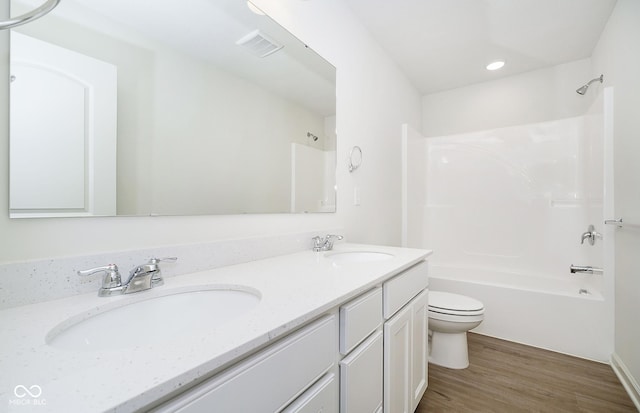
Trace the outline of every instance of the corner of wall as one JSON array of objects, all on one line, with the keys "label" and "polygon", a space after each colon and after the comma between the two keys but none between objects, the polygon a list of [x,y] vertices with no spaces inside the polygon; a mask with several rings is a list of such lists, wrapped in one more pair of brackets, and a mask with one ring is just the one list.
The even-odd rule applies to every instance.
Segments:
[{"label": "corner of wall", "polygon": [[640,386],[621,359],[616,353],[613,353],[611,359],[611,364],[612,368],[638,410],[640,412]]}]

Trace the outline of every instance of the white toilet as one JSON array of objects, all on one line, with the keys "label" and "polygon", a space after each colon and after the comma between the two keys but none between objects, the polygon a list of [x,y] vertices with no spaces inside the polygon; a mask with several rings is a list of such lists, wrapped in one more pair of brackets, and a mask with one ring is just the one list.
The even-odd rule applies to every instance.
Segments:
[{"label": "white toilet", "polygon": [[467,296],[438,291],[429,291],[428,318],[428,324],[431,335],[429,362],[441,366],[454,369],[463,369],[468,367],[469,363],[466,332],[480,325],[484,317],[484,308],[482,302]]}]

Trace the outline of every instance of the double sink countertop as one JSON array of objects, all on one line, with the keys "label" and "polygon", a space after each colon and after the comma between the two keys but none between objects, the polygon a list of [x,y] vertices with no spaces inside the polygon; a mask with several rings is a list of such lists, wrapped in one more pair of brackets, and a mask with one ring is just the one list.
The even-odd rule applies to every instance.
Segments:
[{"label": "double sink countertop", "polygon": [[[139,293],[98,298],[97,293],[84,294],[0,311],[0,411],[19,412],[124,412],[135,411],[227,367],[233,362],[275,340],[424,259],[432,253],[427,250],[343,243],[328,252],[307,251],[167,278],[164,285]],[[205,317],[197,337],[174,337],[164,342],[118,346],[114,348],[75,350],[60,349],[47,344],[45,336],[66,320],[82,320],[108,309],[120,307],[126,303],[199,289],[235,289],[258,292],[261,299],[256,306],[229,321],[207,326]],[[394,255],[386,260],[354,262],[333,260],[329,255],[348,251],[369,251]],[[109,334],[126,334],[125,330],[116,329]],[[132,310],[126,317],[136,317]]]}]

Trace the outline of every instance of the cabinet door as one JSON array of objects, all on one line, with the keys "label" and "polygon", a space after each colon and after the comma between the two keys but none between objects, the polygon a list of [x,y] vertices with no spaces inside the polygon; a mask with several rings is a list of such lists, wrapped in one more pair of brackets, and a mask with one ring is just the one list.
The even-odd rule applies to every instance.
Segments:
[{"label": "cabinet door", "polygon": [[426,289],[411,302],[412,320],[412,354],[411,391],[412,405],[411,412],[415,410],[423,395],[427,387],[428,375],[428,293]]},{"label": "cabinet door", "polygon": [[407,305],[388,321],[384,325],[384,412],[389,413],[410,413],[411,409],[411,399],[409,395],[409,391],[411,380],[411,360],[412,310],[411,306]]},{"label": "cabinet door", "polygon": [[374,413],[379,411],[382,407],[383,383],[383,333],[379,331],[355,348],[340,364],[340,413]]}]

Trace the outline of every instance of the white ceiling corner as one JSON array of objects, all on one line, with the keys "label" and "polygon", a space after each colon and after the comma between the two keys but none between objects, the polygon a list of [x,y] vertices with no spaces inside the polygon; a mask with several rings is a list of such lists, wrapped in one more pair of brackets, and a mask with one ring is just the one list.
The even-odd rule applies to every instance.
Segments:
[{"label": "white ceiling corner", "polygon": [[[590,57],[617,0],[367,0],[345,0],[374,38],[423,94],[446,90]],[[484,66],[496,59],[506,60],[508,65],[496,72],[487,72]]]}]

